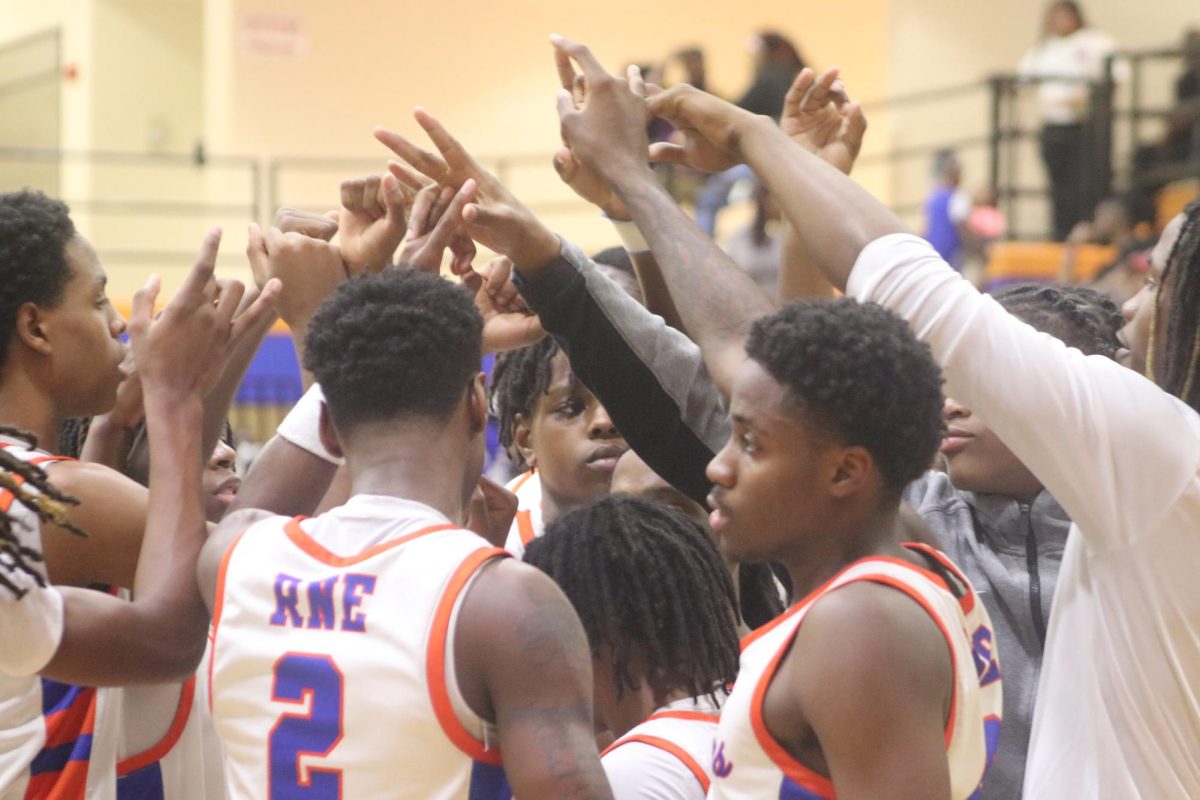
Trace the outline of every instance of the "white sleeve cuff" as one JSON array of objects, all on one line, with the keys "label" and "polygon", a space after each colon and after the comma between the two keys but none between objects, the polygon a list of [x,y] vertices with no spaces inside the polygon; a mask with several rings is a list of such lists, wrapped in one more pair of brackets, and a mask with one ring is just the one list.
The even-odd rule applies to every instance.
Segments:
[{"label": "white sleeve cuff", "polygon": [[937,253],[927,241],[918,236],[908,233],[892,233],[874,240],[861,251],[848,278],[846,294],[863,302],[874,301],[874,294],[882,278],[893,269],[932,257],[941,260]]},{"label": "white sleeve cuff", "polygon": [[26,591],[19,600],[6,588],[0,587],[0,640],[11,643],[20,641],[23,645],[0,648],[0,671],[13,676],[28,676],[40,672],[53,657],[61,641],[63,632],[63,597],[56,588],[39,586],[30,576],[14,571],[3,570],[7,579]]},{"label": "white sleeve cuff", "polygon": [[277,428],[277,435],[327,462],[339,465],[344,464],[344,459],[334,455],[327,450],[320,440],[319,428],[320,410],[324,400],[323,393],[319,385],[314,383],[295,405]]}]

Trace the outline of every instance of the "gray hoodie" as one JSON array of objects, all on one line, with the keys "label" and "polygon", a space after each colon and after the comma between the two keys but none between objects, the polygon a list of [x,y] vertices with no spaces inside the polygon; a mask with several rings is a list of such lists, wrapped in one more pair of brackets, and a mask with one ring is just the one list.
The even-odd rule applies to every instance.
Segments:
[{"label": "gray hoodie", "polygon": [[931,472],[909,486],[903,497],[920,515],[938,539],[940,547],[967,576],[991,616],[1003,678],[1003,724],[997,753],[984,779],[981,800],[1011,800],[1020,799],[1050,607],[1070,525],[1069,517],[1045,490],[1029,504],[1004,496],[956,490],[945,473]]}]

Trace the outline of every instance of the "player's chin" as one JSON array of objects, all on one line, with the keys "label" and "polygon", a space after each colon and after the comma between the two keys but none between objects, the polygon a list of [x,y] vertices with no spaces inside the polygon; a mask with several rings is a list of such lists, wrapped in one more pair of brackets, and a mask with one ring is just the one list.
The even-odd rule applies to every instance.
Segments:
[{"label": "player's chin", "polygon": [[236,498],[235,494],[222,492],[217,494],[207,494],[205,500],[205,509],[206,517],[209,522],[218,522],[223,518]]}]

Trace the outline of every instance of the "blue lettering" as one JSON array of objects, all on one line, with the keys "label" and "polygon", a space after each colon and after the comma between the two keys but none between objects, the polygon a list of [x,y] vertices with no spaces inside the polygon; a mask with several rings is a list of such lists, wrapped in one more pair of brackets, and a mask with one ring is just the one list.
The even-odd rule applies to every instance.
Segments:
[{"label": "blue lettering", "polygon": [[365,613],[356,613],[355,609],[361,605],[364,595],[370,595],[374,593],[376,582],[376,576],[356,574],[346,574],[344,578],[343,607],[343,619],[341,627],[342,631],[365,632]]},{"label": "blue lettering", "polygon": [[276,576],[274,584],[274,591],[276,602],[276,610],[269,620],[271,625],[280,626],[290,625],[296,627],[302,627],[301,615],[298,610],[298,588],[300,580],[292,576],[281,573]]},{"label": "blue lettering", "polygon": [[334,601],[334,587],[337,580],[337,575],[321,581],[313,582],[308,584],[309,615],[307,627],[311,629],[322,628],[328,630],[334,629],[335,624]]}]

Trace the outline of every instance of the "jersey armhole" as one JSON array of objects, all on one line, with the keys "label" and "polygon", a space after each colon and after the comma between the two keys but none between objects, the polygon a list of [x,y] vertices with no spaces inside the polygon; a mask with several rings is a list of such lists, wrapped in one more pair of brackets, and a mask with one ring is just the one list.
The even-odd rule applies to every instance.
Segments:
[{"label": "jersey armhole", "polygon": [[[438,723],[449,740],[462,752],[474,760],[493,765],[503,764],[499,748],[481,740],[466,728],[456,705],[467,711],[466,703],[459,690],[456,677],[450,673],[453,667],[453,634],[458,611],[467,589],[484,566],[498,559],[511,556],[501,548],[486,547],[474,551],[463,560],[451,575],[436,608],[428,640],[425,665],[426,677],[430,698]],[[487,722],[479,720],[486,730]]]},{"label": "jersey armhole", "polygon": [[183,682],[175,715],[164,737],[152,747],[141,753],[119,760],[116,767],[118,779],[161,760],[175,747],[183,733],[191,714],[195,693],[196,679],[194,675]]},{"label": "jersey armhole", "polygon": [[638,743],[646,745],[668,753],[684,765],[700,784],[706,794],[709,790],[711,781],[702,766],[685,750],[677,744],[661,737],[645,734],[631,734],[616,741],[601,752],[601,759],[617,749],[627,744]]},{"label": "jersey armhole", "polygon": [[231,559],[236,549],[249,529],[249,527],[236,536],[232,541],[222,559],[218,569],[210,636],[211,648],[207,671],[207,696],[210,715],[213,709],[213,673],[217,655],[218,634],[224,608],[226,578]]}]

